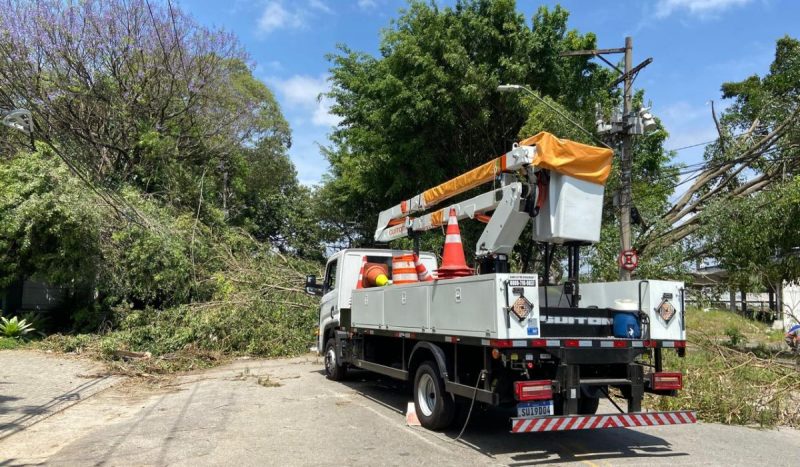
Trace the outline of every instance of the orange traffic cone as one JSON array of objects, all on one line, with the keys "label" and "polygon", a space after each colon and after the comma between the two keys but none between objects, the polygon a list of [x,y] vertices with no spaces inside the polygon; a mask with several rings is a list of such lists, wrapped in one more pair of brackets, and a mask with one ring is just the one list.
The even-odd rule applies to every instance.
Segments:
[{"label": "orange traffic cone", "polygon": [[386,264],[378,263],[368,263],[363,266],[363,273],[362,286],[366,287],[366,288],[378,286],[385,286],[388,282],[388,267]]},{"label": "orange traffic cone", "polygon": [[414,254],[414,262],[415,268],[419,282],[433,281],[433,277],[422,262],[417,254]]},{"label": "orange traffic cone", "polygon": [[367,259],[365,255],[362,259],[362,265],[360,269],[359,274],[358,280],[356,285],[356,289],[360,289],[363,288],[363,281],[364,271],[367,264]]},{"label": "orange traffic cone", "polygon": [[437,279],[446,279],[473,275],[473,269],[469,268],[466,263],[455,209],[451,207],[447,228],[441,267],[437,271]]}]

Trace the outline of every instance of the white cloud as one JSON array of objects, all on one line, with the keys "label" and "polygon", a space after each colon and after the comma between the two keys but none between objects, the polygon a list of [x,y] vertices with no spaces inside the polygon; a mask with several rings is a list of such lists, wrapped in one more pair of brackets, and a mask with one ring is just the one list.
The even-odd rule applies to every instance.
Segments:
[{"label": "white cloud", "polygon": [[301,110],[310,113],[310,120],[314,125],[327,127],[338,125],[340,118],[330,113],[330,108],[333,102],[330,98],[323,96],[330,88],[327,75],[323,74],[318,77],[303,75],[294,75],[285,80],[274,78],[267,78],[268,83],[272,84],[279,92],[285,108],[289,106],[289,110]]},{"label": "white cloud", "polygon": [[657,18],[665,18],[679,11],[686,11],[693,15],[701,17],[706,17],[714,15],[735,7],[740,7],[752,2],[752,0],[659,0],[654,12]]},{"label": "white cloud", "polygon": [[357,4],[358,4],[359,8],[364,9],[371,9],[377,7],[377,4],[375,0],[358,0]]},{"label": "white cloud", "polygon": [[314,9],[319,10],[325,13],[332,14],[334,14],[333,13],[332,9],[328,6],[324,0],[309,0],[309,6]]},{"label": "white cloud", "polygon": [[309,27],[313,20],[318,18],[321,14],[330,15],[335,15],[334,11],[329,4],[329,0],[308,0],[304,2],[296,1],[274,0],[269,0],[264,3],[263,10],[257,24],[257,32],[262,35],[268,34],[276,30],[283,29],[303,29]]},{"label": "white cloud", "polygon": [[279,29],[295,29],[303,27],[305,25],[303,12],[299,10],[287,10],[280,1],[271,1],[266,3],[263,11],[258,21],[258,32],[266,34]]},{"label": "white cloud", "polygon": [[267,80],[272,83],[286,99],[289,104],[311,105],[316,103],[320,94],[326,92],[328,88],[327,81],[327,77],[324,75],[317,78],[305,75],[294,75],[287,79],[283,80],[271,78]]},{"label": "white cloud", "polygon": [[333,100],[327,97],[323,97],[319,102],[312,115],[312,122],[316,125],[329,127],[338,125],[341,121],[340,117],[331,113],[330,109],[333,103]]}]

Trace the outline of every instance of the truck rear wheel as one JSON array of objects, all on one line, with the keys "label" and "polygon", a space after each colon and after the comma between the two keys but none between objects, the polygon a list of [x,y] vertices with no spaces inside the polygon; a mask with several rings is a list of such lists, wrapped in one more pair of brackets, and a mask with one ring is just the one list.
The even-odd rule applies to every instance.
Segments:
[{"label": "truck rear wheel", "polygon": [[434,430],[440,430],[446,428],[451,424],[455,414],[455,407],[453,398],[444,390],[444,383],[434,362],[426,361],[421,364],[417,370],[414,382],[414,402],[417,415],[423,427]]},{"label": "truck rear wheel", "polygon": [[584,415],[594,415],[598,410],[600,397],[604,395],[607,391],[607,387],[603,386],[592,386],[582,385],[580,397],[578,401],[578,413]]},{"label": "truck rear wheel", "polygon": [[340,363],[336,354],[335,339],[332,338],[327,341],[325,349],[324,360],[325,375],[328,379],[336,381],[342,380],[346,377],[347,369],[346,365]]},{"label": "truck rear wheel", "polygon": [[582,415],[593,415],[596,413],[599,406],[599,398],[595,397],[581,397],[578,402],[578,413]]}]

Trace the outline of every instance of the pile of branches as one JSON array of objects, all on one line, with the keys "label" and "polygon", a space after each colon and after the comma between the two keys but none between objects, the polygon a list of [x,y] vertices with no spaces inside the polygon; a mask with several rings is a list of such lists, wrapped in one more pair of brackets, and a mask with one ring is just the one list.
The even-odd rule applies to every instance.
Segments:
[{"label": "pile of branches", "polygon": [[695,330],[690,338],[691,347],[686,358],[670,362],[671,366],[680,367],[685,375],[685,387],[676,398],[659,398],[655,404],[662,408],[683,408],[695,410],[703,421],[730,424],[769,426],[800,426],[800,361],[782,358],[783,352],[774,353],[766,350],[743,351],[723,344],[713,337]]}]

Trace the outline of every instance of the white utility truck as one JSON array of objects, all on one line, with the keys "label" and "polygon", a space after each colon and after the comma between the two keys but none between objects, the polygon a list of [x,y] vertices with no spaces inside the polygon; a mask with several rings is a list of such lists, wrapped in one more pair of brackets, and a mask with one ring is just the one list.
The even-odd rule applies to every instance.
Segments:
[{"label": "white utility truck", "polygon": [[[412,383],[415,409],[423,427],[442,430],[450,425],[459,406],[477,404],[516,406],[516,416],[509,421],[513,433],[695,423],[694,411],[643,412],[641,404],[644,393],[673,397],[682,387],[682,373],[665,371],[661,360],[664,350],[684,355],[686,342],[683,283],[657,280],[579,284],[579,248],[599,240],[604,185],[610,170],[612,151],[556,138],[545,132],[521,142],[506,154],[380,213],[374,240],[381,243],[443,227],[453,212],[458,220],[473,219],[488,223],[475,248],[476,274],[459,277],[416,281],[400,284],[398,278],[381,287],[362,279],[365,264],[379,265],[390,278],[398,267],[394,259],[413,254],[426,271],[437,271],[435,254],[388,249],[345,249],[330,256],[321,285],[314,276],[307,276],[306,291],[321,296],[318,349],[324,357],[326,377],[335,380],[345,379],[349,367],[360,368]],[[532,221],[534,240],[545,243],[544,276],[510,272],[508,257],[527,223]],[[609,388],[615,388],[627,402],[626,411],[615,404],[620,413],[596,415],[600,397],[609,397]],[[567,281],[549,285],[549,273],[557,248],[566,252]],[[495,183],[490,191],[433,211],[435,205],[490,181]]]}]

